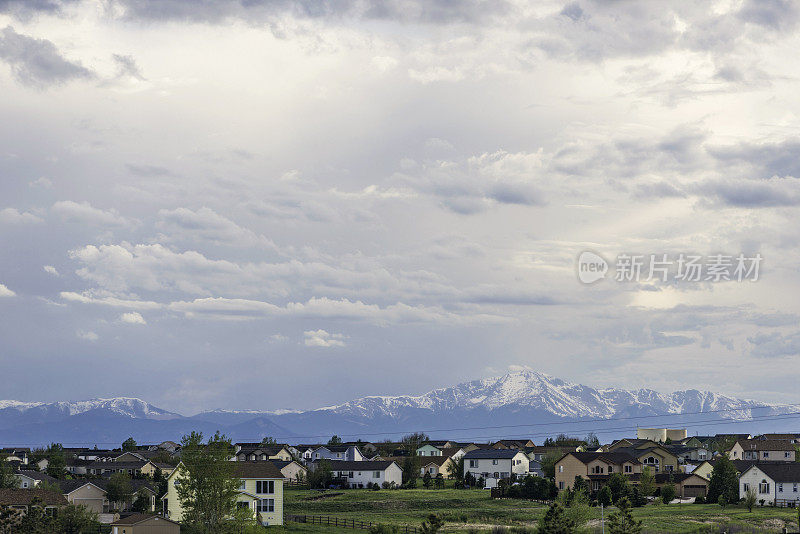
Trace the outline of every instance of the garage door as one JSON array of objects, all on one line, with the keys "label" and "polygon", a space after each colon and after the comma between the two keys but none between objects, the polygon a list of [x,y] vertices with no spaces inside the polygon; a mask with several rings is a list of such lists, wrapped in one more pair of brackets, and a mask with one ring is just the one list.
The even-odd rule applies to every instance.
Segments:
[{"label": "garage door", "polygon": [[706,496],[706,485],[684,485],[684,496],[689,497]]},{"label": "garage door", "polygon": [[103,499],[74,499],[72,504],[79,505],[84,505],[90,510],[98,514],[103,513]]}]

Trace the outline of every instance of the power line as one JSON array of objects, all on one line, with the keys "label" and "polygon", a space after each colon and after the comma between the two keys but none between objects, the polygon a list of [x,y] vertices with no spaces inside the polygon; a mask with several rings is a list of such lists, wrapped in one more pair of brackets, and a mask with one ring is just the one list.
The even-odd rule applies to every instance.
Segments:
[{"label": "power line", "polygon": [[[610,422],[641,419],[645,418],[674,417],[712,413],[735,412],[743,410],[711,410],[703,412],[689,412],[681,414],[673,414],[623,417],[617,418],[601,418],[572,421],[472,427],[461,429],[445,429],[406,431],[395,431],[364,433],[340,434],[345,437],[384,436],[417,432],[428,433],[437,433],[479,430],[490,430],[504,428],[523,428],[544,426],[557,427],[561,425],[597,422]],[[716,426],[724,424],[731,424],[800,418],[800,412],[787,412],[777,414],[754,416],[748,419],[738,419],[718,418],[682,423],[686,428],[701,426]],[[595,427],[569,430],[570,432],[581,433],[593,432],[597,434],[608,434],[614,432],[637,430],[638,426],[626,426],[624,427],[607,427],[603,428]],[[327,438],[331,436],[321,435],[279,436],[273,438],[280,441],[293,441],[316,438]],[[119,445],[115,442],[62,442],[62,445],[90,446],[95,445]],[[520,437],[532,438],[549,436],[559,431],[551,429],[546,432],[541,432],[515,436],[506,436],[507,438]],[[479,441],[477,440],[496,438],[496,435],[484,435],[482,436],[464,437],[459,439]],[[240,441],[260,441],[261,438],[245,438]],[[25,446],[8,444],[7,447]],[[757,408],[770,408],[765,406]]]}]

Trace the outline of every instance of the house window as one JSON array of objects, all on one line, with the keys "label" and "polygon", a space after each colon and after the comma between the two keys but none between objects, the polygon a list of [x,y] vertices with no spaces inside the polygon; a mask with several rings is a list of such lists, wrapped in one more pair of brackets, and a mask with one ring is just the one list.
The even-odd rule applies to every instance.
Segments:
[{"label": "house window", "polygon": [[352,471],[351,470],[348,474],[348,478],[354,478],[354,472]]},{"label": "house window", "polygon": [[631,473],[632,471],[632,466],[628,465],[625,465],[624,468],[624,472],[627,473]]},{"label": "house window", "polygon": [[750,487],[748,483],[743,483],[743,490],[745,493],[749,491]]},{"label": "house window", "polygon": [[497,459],[493,459],[492,461],[492,465],[498,465],[498,461]]},{"label": "house window", "polygon": [[785,457],[786,458],[791,458],[791,452],[787,451],[784,453]]},{"label": "house window", "polygon": [[764,494],[768,494],[770,491],[770,485],[766,480],[762,480],[762,481],[759,485],[759,493]]},{"label": "house window", "polygon": [[793,486],[793,491],[794,493],[798,493],[798,483],[794,483]]},{"label": "house window", "polygon": [[472,468],[477,468],[478,466],[478,460],[471,460],[473,459],[469,460],[469,467]]},{"label": "house window", "polygon": [[377,479],[381,478],[381,471],[374,471],[373,474],[373,478]]},{"label": "house window", "polygon": [[274,499],[260,499],[258,503],[258,512],[274,512]]},{"label": "house window", "polygon": [[767,451],[763,452],[763,458],[767,459],[768,457],[769,459],[769,452],[765,452]]},{"label": "house window", "polygon": [[256,494],[270,494],[274,493],[274,481],[270,480],[271,481],[256,481]]},{"label": "house window", "polygon": [[246,481],[241,479],[239,489],[241,490],[245,490],[246,488]]},{"label": "house window", "polygon": [[561,465],[559,467],[559,472],[563,472],[564,471],[564,467],[565,466]]},{"label": "house window", "polygon": [[499,474],[498,472],[494,472],[493,474],[493,478],[495,478],[495,479],[499,478]]},{"label": "house window", "polygon": [[564,489],[564,481],[559,481],[558,486],[560,491]]},{"label": "house window", "polygon": [[781,493],[784,491],[783,488],[783,483],[779,483],[778,486],[778,492]]},{"label": "house window", "polygon": [[249,509],[249,503],[245,501],[238,501],[236,504],[237,508],[240,509],[245,509],[245,508]]},{"label": "house window", "polygon": [[609,464],[608,468],[608,472],[609,474],[613,472],[613,466],[610,466]]}]

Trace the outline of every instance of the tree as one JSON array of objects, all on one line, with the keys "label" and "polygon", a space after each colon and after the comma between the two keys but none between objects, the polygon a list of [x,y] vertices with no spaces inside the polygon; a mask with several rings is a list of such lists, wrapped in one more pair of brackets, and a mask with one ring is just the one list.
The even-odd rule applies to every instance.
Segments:
[{"label": "tree", "polygon": [[665,441],[664,442],[665,445],[671,445],[673,442],[671,438],[667,437]]},{"label": "tree", "polygon": [[421,534],[436,534],[443,525],[444,521],[436,514],[430,514],[425,521],[422,522],[421,529]]},{"label": "tree", "polygon": [[434,480],[436,490],[437,489],[444,489],[445,485],[445,483],[444,478],[441,472],[436,475],[436,476]]},{"label": "tree", "polygon": [[328,445],[341,445],[342,443],[342,439],[337,435],[333,435],[329,440],[327,444]]},{"label": "tree", "polygon": [[590,432],[585,439],[586,446],[588,451],[594,451],[598,449],[601,445],[597,436],[594,432]]},{"label": "tree", "polygon": [[45,513],[42,500],[37,496],[32,499],[25,514],[13,532],[16,534],[47,534],[54,531],[54,522],[53,518]]},{"label": "tree", "polygon": [[261,444],[264,445],[277,445],[277,441],[272,437],[266,436],[262,439]]},{"label": "tree", "polygon": [[738,501],[739,495],[739,486],[737,470],[730,460],[723,454],[716,462],[713,468],[709,483],[707,499],[710,502],[718,502],[720,496],[724,495],[727,502],[734,502]]},{"label": "tree", "polygon": [[563,455],[557,451],[549,451],[542,459],[540,463],[543,474],[548,478],[555,478],[555,464],[560,460]]},{"label": "tree", "polygon": [[756,504],[757,500],[757,495],[755,491],[752,487],[749,487],[745,494],[744,500],[744,504],[748,509],[749,512],[752,513],[752,507]]},{"label": "tree", "polygon": [[585,479],[581,475],[576,475],[574,480],[572,490],[576,493],[582,491],[587,494],[589,490],[588,485]]},{"label": "tree", "polygon": [[136,497],[132,505],[132,510],[139,513],[143,513],[148,511],[150,507],[150,498],[146,490],[142,488],[137,492]]},{"label": "tree", "polygon": [[153,473],[153,481],[156,487],[156,496],[162,496],[166,494],[168,490],[168,485],[167,480],[162,471],[159,467],[156,467]]},{"label": "tree", "polygon": [[632,515],[629,501],[625,498],[623,498],[617,503],[618,511],[613,513],[608,516],[608,532],[611,534],[640,534],[642,527],[642,521],[634,519]]},{"label": "tree", "polygon": [[17,488],[19,485],[19,479],[14,474],[14,470],[11,464],[6,461],[6,455],[0,455],[0,489]]},{"label": "tree", "polygon": [[124,441],[121,446],[123,452],[131,452],[137,450],[137,443],[133,437],[130,437]]},{"label": "tree", "polygon": [[455,480],[455,484],[456,488],[463,487],[464,483],[464,479],[465,465],[464,455],[461,455],[458,460],[453,460],[452,457],[447,460],[447,464],[449,467],[449,477]]},{"label": "tree", "polygon": [[675,486],[671,481],[662,487],[661,492],[661,497],[664,504],[668,504],[675,499],[676,494],[676,490]]},{"label": "tree", "polygon": [[571,534],[575,532],[576,528],[575,522],[567,516],[563,507],[560,503],[554,502],[549,508],[543,517],[540,519],[538,533],[543,534]]},{"label": "tree", "polygon": [[192,432],[181,439],[181,470],[178,479],[180,483],[177,487],[178,498],[183,510],[183,522],[192,530],[206,534],[222,532],[227,528],[226,518],[231,516],[234,511],[240,483],[234,472],[236,462],[229,461],[233,454],[232,441],[218,432],[204,444],[202,433]]},{"label": "tree", "polygon": [[652,496],[655,492],[655,478],[651,468],[648,466],[643,467],[640,479],[639,489],[642,495],[646,497]]},{"label": "tree", "polygon": [[423,486],[425,489],[429,489],[431,485],[432,481],[432,479],[431,474],[427,471],[426,471],[423,477]]},{"label": "tree", "polygon": [[[722,507],[723,511],[728,503],[728,500],[724,494],[720,494],[717,500],[718,504]],[[763,506],[763,498],[761,501]]]},{"label": "tree", "polygon": [[129,476],[125,473],[114,473],[110,478],[106,486],[106,495],[112,507],[117,503],[121,503],[121,510],[125,510],[125,504],[130,501],[132,493],[132,488]]},{"label": "tree", "polygon": [[56,522],[59,528],[59,532],[66,534],[79,534],[82,532],[91,530],[96,532],[99,527],[97,519],[97,514],[91,511],[85,505],[69,505],[60,509],[57,514],[57,518]]},{"label": "tree", "polygon": [[48,465],[46,469],[47,474],[55,478],[63,478],[65,474],[66,464],[66,460],[64,454],[62,445],[58,443],[52,443],[47,450]]},{"label": "tree", "polygon": [[627,498],[630,492],[630,486],[627,477],[620,473],[613,473],[609,478],[607,484],[612,493],[612,502],[616,504],[621,498]]},{"label": "tree", "polygon": [[610,505],[613,499],[612,493],[610,488],[606,484],[598,493],[598,501],[606,507]]}]

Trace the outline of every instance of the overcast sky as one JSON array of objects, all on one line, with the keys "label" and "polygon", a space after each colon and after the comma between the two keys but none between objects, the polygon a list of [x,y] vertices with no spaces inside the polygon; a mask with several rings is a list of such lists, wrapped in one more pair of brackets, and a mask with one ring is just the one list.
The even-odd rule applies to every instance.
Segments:
[{"label": "overcast sky", "polygon": [[[701,388],[759,400],[799,403],[800,370],[800,212],[800,5],[789,1],[643,2],[551,2],[419,0],[106,0],[0,1],[0,398],[47,401],[135,395],[169,410],[315,408],[364,395],[411,393],[526,367],[597,387]],[[618,254],[762,254],[758,282],[578,282],[575,263],[579,252],[589,249],[613,262]]]}]

